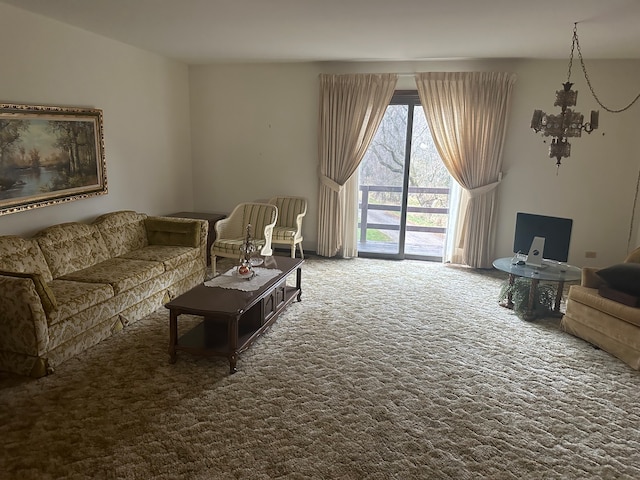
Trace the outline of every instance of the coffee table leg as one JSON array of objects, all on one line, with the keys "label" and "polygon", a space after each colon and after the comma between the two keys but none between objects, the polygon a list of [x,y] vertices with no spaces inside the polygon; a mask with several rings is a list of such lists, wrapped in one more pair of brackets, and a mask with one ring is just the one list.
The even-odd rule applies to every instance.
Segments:
[{"label": "coffee table leg", "polygon": [[177,320],[178,314],[174,310],[170,310],[170,332],[169,347],[170,363],[176,363],[176,351],[175,347],[177,344]]},{"label": "coffee table leg", "polygon": [[228,373],[233,374],[237,372],[237,363],[238,355],[236,354],[231,354],[229,357],[229,361],[230,369]]},{"label": "coffee table leg", "polygon": [[298,291],[297,300],[299,303],[301,300],[301,296],[302,292],[301,287],[301,277],[302,271],[301,273],[301,268],[298,268],[296,274],[296,287]]},{"label": "coffee table leg", "polygon": [[238,347],[238,326],[240,315],[234,317],[230,317],[228,325],[228,336],[229,356],[228,356],[230,367],[230,374],[237,373]]}]

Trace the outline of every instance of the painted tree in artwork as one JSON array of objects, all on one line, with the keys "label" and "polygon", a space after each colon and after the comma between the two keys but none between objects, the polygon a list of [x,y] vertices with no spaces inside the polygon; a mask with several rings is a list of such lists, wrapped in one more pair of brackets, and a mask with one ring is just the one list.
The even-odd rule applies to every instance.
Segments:
[{"label": "painted tree in artwork", "polygon": [[11,160],[12,155],[19,146],[22,133],[28,129],[28,122],[20,120],[8,119],[0,119],[0,191],[4,191],[12,187],[16,181],[15,177],[12,172],[13,164]]},{"label": "painted tree in artwork", "polygon": [[22,133],[28,129],[28,122],[22,120],[4,119],[0,119],[0,167],[3,171],[8,167],[10,156],[18,146],[20,142]]},{"label": "painted tree in artwork", "polygon": [[70,178],[75,177],[80,177],[88,175],[95,175],[95,150],[92,141],[94,134],[93,123],[84,121],[49,121],[48,129],[56,138],[54,145],[66,154],[67,159],[66,170]]}]

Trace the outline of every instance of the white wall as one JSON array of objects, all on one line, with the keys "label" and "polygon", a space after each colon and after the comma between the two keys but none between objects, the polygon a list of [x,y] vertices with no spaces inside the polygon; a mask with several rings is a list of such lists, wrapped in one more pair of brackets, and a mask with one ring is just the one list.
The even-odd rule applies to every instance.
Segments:
[{"label": "white wall", "polygon": [[109,193],[102,196],[0,216],[0,234],[30,235],[45,226],[65,221],[90,220],[101,213],[122,209],[129,209],[152,214],[189,210],[193,207],[187,66],[161,57],[4,4],[0,4],[0,102],[42,105],[91,107],[103,109],[106,163]]},{"label": "white wall", "polygon": [[317,204],[318,190],[317,175],[318,75],[321,71],[311,63],[294,64],[241,64],[193,66],[189,69],[191,101],[192,142],[194,177],[194,201],[196,210],[208,212],[230,212],[237,203],[249,201],[266,201],[274,195],[305,196],[309,201],[308,212],[303,223],[305,249],[315,250],[317,234]]},{"label": "white wall", "polygon": [[[533,108],[554,112],[554,93],[566,79],[566,61],[499,61],[255,64],[227,64],[189,67],[123,44],[0,3],[0,102],[103,108],[109,195],[0,216],[0,234],[29,234],[56,222],[90,219],[102,213],[118,209],[131,209],[156,214],[181,210],[228,211],[241,201],[266,199],[275,194],[305,195],[311,202],[304,226],[305,248],[316,249],[317,228],[317,157],[318,77],[320,73],[441,71],[446,70],[499,70],[515,72],[518,76],[505,148],[504,179],[499,188],[498,225],[495,256],[510,256],[516,211],[523,211],[574,218],[574,231],[569,261],[577,265],[604,265],[618,262],[625,256],[640,160],[640,138],[634,133],[640,116],[640,104],[617,116],[601,110],[600,129],[593,134],[573,141],[573,153],[557,172],[552,159],[547,158],[547,145],[528,128]],[[640,61],[588,61],[592,81],[604,103],[620,107],[637,93],[640,76]],[[571,77],[580,92],[577,109],[583,113],[598,108],[589,93],[577,64]],[[640,209],[639,205],[631,245],[640,244]],[[402,75],[397,88],[414,88],[411,75]],[[583,258],[586,250],[598,252],[595,260]]]},{"label": "white wall", "polygon": [[[640,160],[640,140],[634,131],[640,116],[640,104],[622,114],[614,115],[601,110],[599,131],[572,141],[572,153],[557,172],[554,159],[548,159],[548,146],[529,127],[533,110],[539,108],[551,113],[556,91],[566,79],[567,61],[506,60],[496,61],[469,61],[284,64],[233,64],[190,67],[190,82],[193,137],[195,207],[200,210],[227,211],[241,201],[267,198],[276,193],[305,194],[311,203],[304,227],[306,248],[315,249],[317,233],[317,155],[318,73],[347,73],[492,70],[515,72],[517,76],[504,155],[504,177],[498,191],[496,257],[511,255],[516,211],[574,218],[574,226],[569,262],[578,265],[605,265],[618,262],[626,255],[631,213]],[[618,107],[631,100],[637,92],[640,76],[640,61],[587,61],[592,82],[606,105]],[[599,108],[589,93],[579,68],[575,64],[572,79],[579,92],[577,110],[587,115],[591,109]],[[397,86],[402,89],[416,88],[411,75],[402,75]],[[640,243],[637,220],[631,246]],[[585,259],[585,251],[596,251],[596,259]]]},{"label": "white wall", "polygon": [[[588,116],[591,109],[600,111],[600,128],[591,134],[572,140],[572,155],[563,161],[558,171],[555,166],[555,159],[548,159],[548,142],[543,144],[543,138],[534,134],[528,127],[532,111],[536,108],[549,112],[559,111],[554,105],[555,93],[566,79],[566,62],[526,62],[521,65],[505,152],[505,175],[500,190],[499,224],[502,230],[498,238],[497,254],[510,253],[512,231],[517,210],[570,218],[574,220],[569,262],[580,266],[589,265],[601,266],[619,262],[626,256],[636,182],[640,165],[640,142],[635,127],[640,119],[640,104],[621,114],[611,114],[599,107],[591,95],[579,67],[575,64],[572,79],[579,93],[576,110]],[[640,61],[590,61],[586,61],[592,84],[601,100],[610,108],[619,108],[633,99],[637,93],[640,76]],[[596,251],[596,259],[585,258],[585,251]],[[630,249],[636,245],[637,234],[633,232]]]}]

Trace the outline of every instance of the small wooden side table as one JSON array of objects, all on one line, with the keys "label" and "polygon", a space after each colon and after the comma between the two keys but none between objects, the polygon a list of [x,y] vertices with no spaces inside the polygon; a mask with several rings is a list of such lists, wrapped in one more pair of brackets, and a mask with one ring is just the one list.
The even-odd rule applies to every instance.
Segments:
[{"label": "small wooden side table", "polygon": [[199,212],[178,212],[165,216],[172,217],[199,219],[208,220],[207,253],[206,251],[207,261],[207,265],[211,265],[210,251],[213,243],[215,241],[216,235],[214,226],[217,221],[227,217],[226,213],[215,212],[211,213]]}]

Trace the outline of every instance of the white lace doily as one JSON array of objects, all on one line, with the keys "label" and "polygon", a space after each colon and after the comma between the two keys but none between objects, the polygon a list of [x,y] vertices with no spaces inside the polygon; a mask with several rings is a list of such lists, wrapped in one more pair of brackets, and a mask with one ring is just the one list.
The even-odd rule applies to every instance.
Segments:
[{"label": "white lace doily", "polygon": [[208,287],[219,287],[229,289],[235,289],[245,291],[253,291],[258,289],[270,280],[282,273],[282,270],[268,268],[254,267],[255,275],[249,279],[241,278],[236,275],[236,267],[233,267],[224,273],[212,279],[205,282],[204,285]]}]

